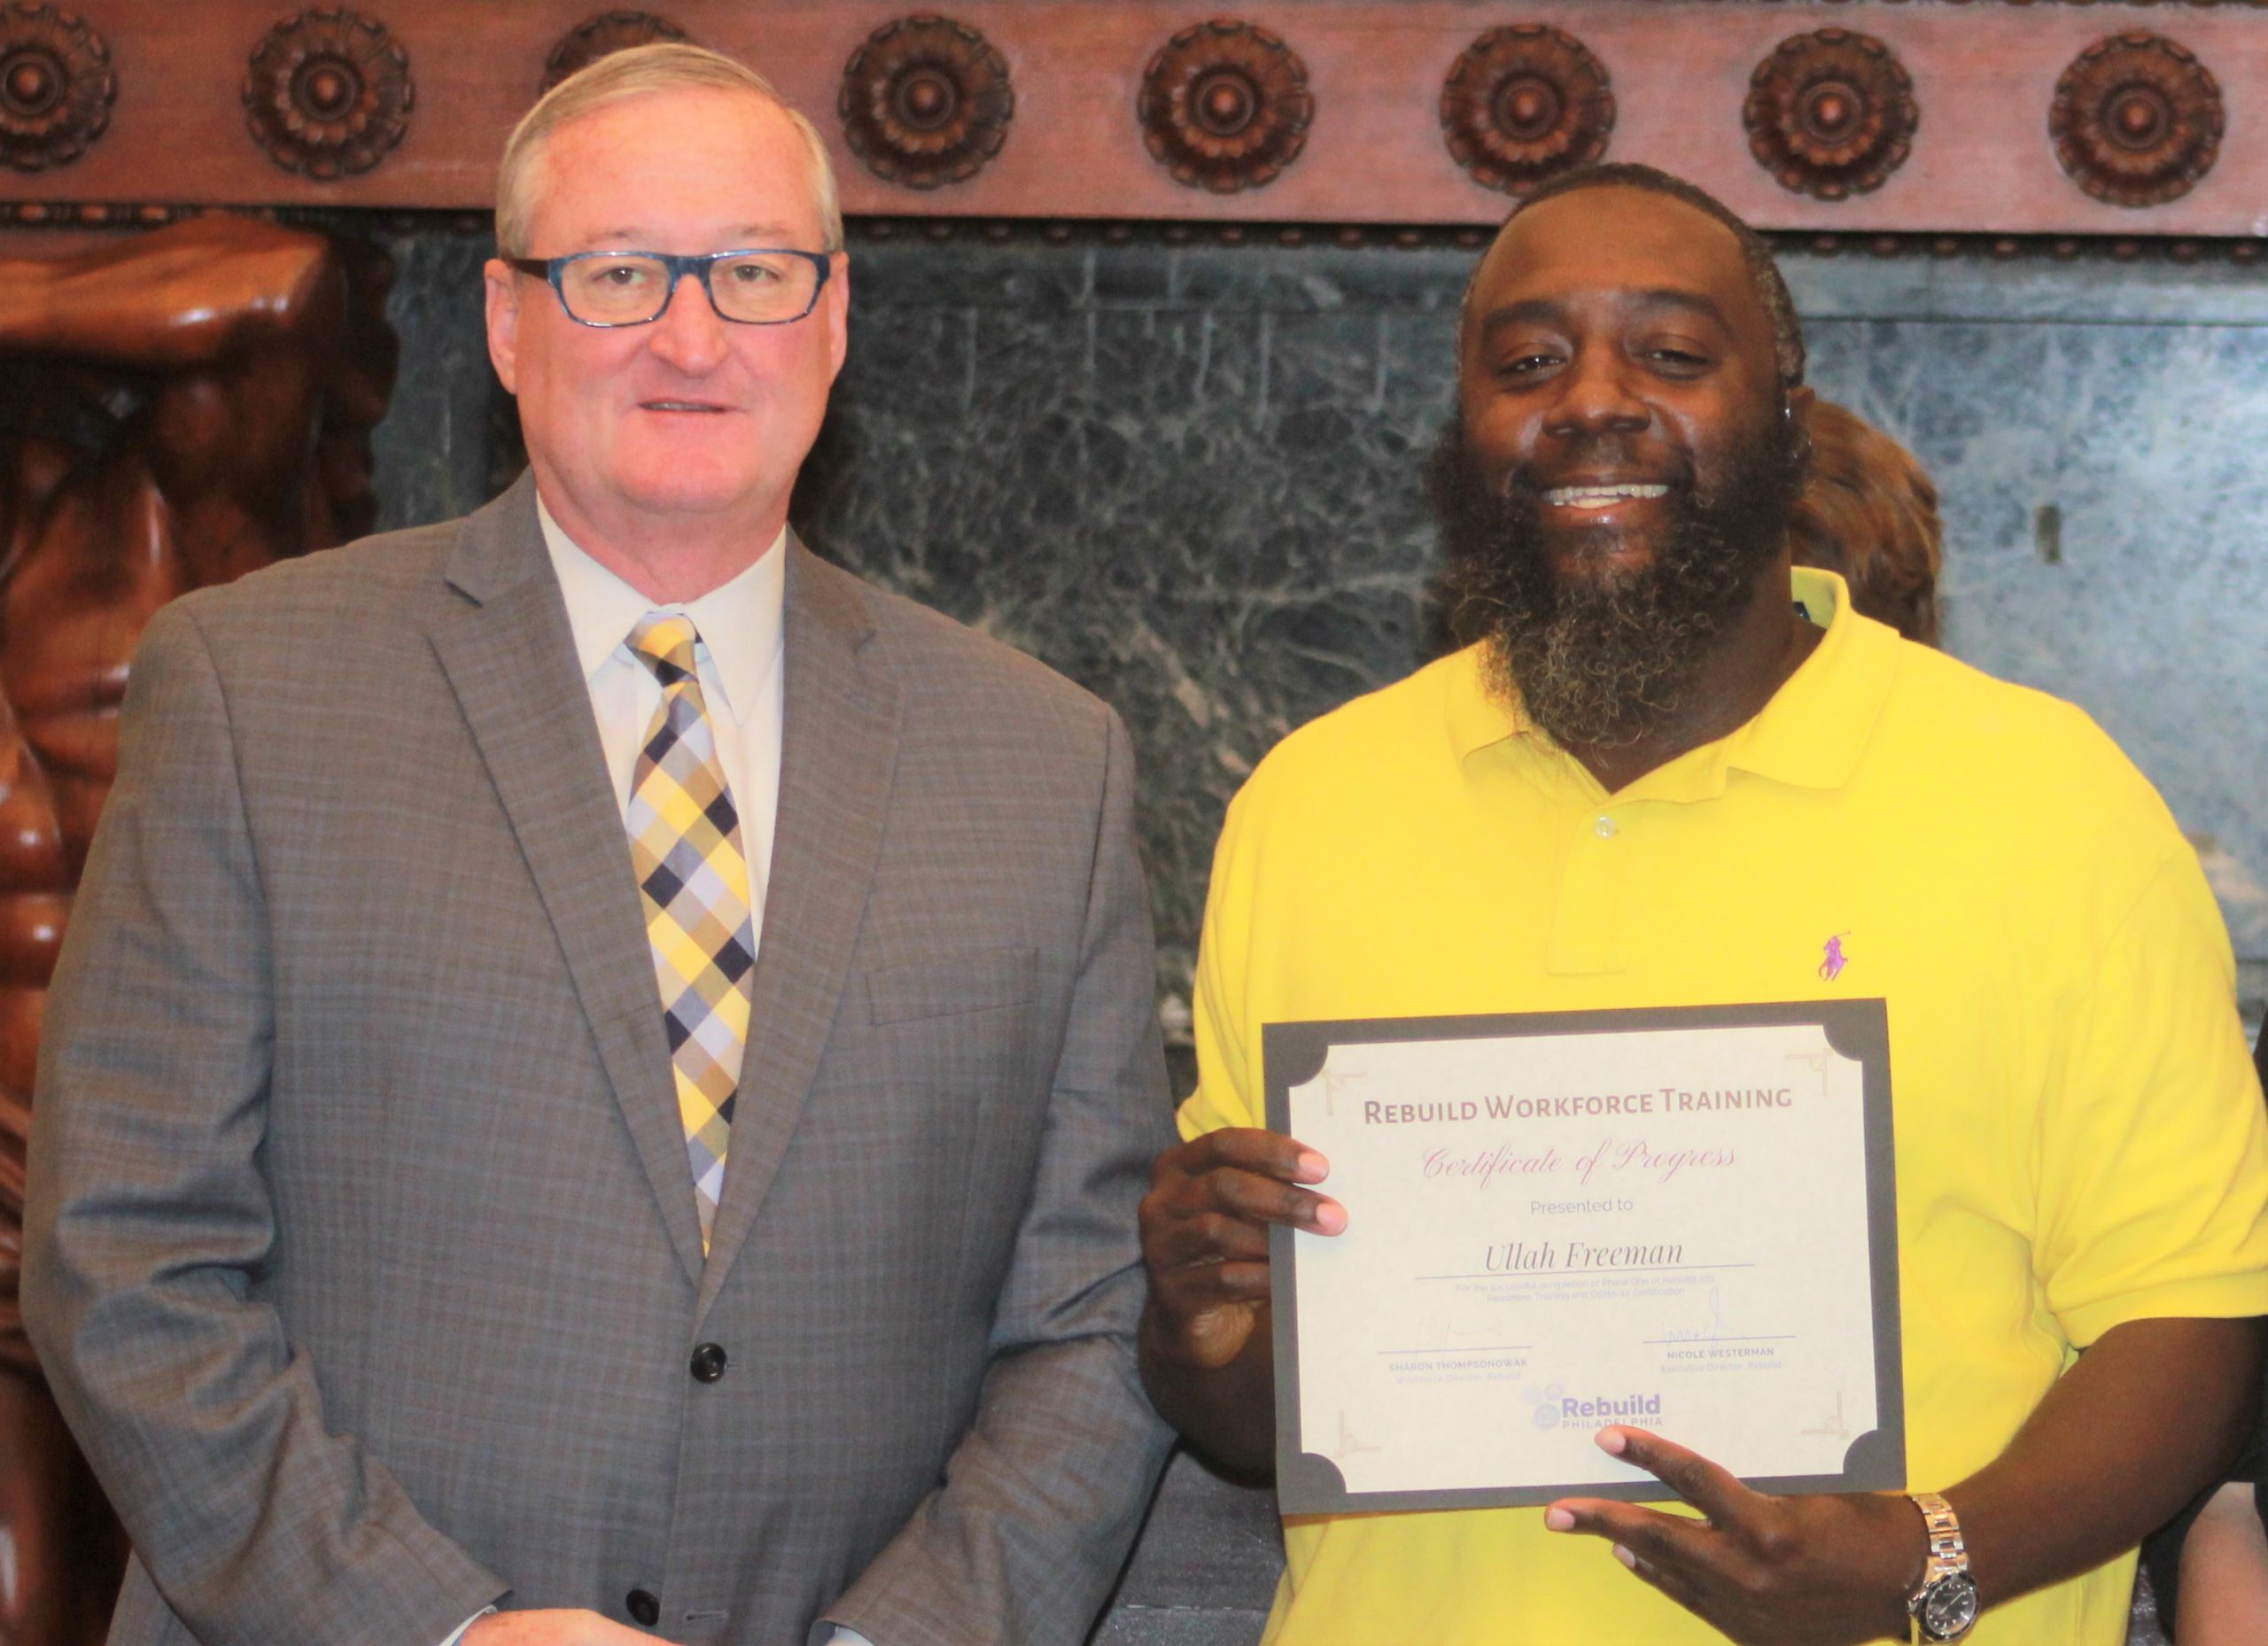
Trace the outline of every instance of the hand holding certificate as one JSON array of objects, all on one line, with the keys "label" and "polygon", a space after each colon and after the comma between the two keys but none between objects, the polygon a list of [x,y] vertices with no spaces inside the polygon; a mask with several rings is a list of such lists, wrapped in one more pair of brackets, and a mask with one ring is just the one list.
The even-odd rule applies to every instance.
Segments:
[{"label": "hand holding certificate", "polygon": [[1290,1137],[1251,1129],[1225,1129],[1169,1150],[1159,1162],[1153,1188],[1141,1207],[1145,1254],[1152,1274],[1153,1304],[1177,1324],[1178,1357],[1207,1371],[1226,1365],[1243,1352],[1270,1291],[1268,1226],[1278,1223],[1335,1236],[1346,1228],[1346,1213],[1337,1203],[1298,1185],[1320,1182],[1329,1170],[1324,1159]]},{"label": "hand holding certificate", "polygon": [[1602,1448],[1650,1471],[1706,1517],[1698,1520],[1604,1499],[1570,1499],[1550,1507],[1545,1522],[1552,1530],[1605,1537],[1630,1571],[1736,1641],[1819,1646],[1906,1637],[1907,1596],[1919,1575],[1920,1518],[1912,1502],[1901,1496],[1863,1493],[1774,1496],[1751,1490],[1718,1464],[1643,1431],[1617,1427],[1600,1434]]},{"label": "hand holding certificate", "polygon": [[[1270,1026],[1266,1047],[1271,1130],[1221,1130],[1167,1153],[1143,1215],[1156,1327],[1216,1396],[1241,1386],[1188,1432],[1234,1436],[1234,1414],[1265,1410],[1272,1360],[1278,1489],[1285,1511],[1546,1502],[1550,1529],[1606,1539],[1633,1572],[1739,1641],[1859,1641],[1896,1632],[1917,1571],[1921,1517],[1905,1498],[1867,1492],[1904,1484],[1886,1029],[1878,1001],[1682,1012]],[[1698,1520],[1616,1501],[1675,1495],[1704,1512]],[[1251,1339],[1273,1285],[1273,1344]],[[1649,1431],[1652,1425],[1717,1452],[1731,1468]],[[1257,1448],[1226,1460],[1263,1467]]]}]

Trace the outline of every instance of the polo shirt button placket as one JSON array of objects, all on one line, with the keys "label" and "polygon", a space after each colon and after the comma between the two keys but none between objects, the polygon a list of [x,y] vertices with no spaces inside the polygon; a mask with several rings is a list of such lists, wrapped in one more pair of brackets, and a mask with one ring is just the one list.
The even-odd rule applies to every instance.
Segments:
[{"label": "polo shirt button placket", "polygon": [[1559,975],[1599,975],[1621,971],[1627,962],[1623,945],[1624,883],[1634,865],[1627,855],[1637,848],[1619,842],[1623,820],[1611,810],[1585,811],[1566,819],[1562,827],[1573,826],[1573,835],[1558,889],[1557,906],[1547,947],[1547,969]]}]

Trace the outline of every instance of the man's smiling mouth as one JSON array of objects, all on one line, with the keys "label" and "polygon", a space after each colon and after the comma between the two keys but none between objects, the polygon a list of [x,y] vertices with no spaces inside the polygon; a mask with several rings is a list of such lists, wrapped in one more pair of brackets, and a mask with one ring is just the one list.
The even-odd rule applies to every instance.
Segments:
[{"label": "man's smiling mouth", "polygon": [[1579,485],[1553,488],[1543,492],[1544,501],[1551,507],[1586,509],[1605,509],[1623,501],[1659,499],[1666,495],[1669,488],[1663,484],[1625,484],[1607,485]]}]

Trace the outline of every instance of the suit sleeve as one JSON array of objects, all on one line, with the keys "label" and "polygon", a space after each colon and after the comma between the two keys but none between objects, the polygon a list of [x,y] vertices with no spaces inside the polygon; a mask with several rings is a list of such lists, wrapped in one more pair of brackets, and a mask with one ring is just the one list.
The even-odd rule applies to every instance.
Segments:
[{"label": "suit sleeve", "polygon": [[812,1632],[816,1646],[839,1624],[882,1646],[1036,1646],[1083,1642],[1118,1573],[1165,1456],[1169,1437],[1140,1389],[1133,1345],[1145,1286],[1136,1232],[1136,1207],[1172,1130],[1154,994],[1154,956],[1146,886],[1131,835],[1131,764],[1124,733],[1114,714],[1104,733],[1102,794],[1073,1001],[1055,1071],[1040,1161],[995,1320],[991,1358],[974,1425],[948,1463],[944,1482]]},{"label": "suit sleeve", "polygon": [[433,1646],[507,1588],[422,1519],[396,1480],[353,1439],[327,1432],[315,1370],[257,1293],[259,1277],[284,1257],[260,1155],[270,1121],[273,1028],[268,919],[221,678],[192,614],[177,605],[159,613],[136,655],[122,719],[120,773],[90,852],[44,1023],[31,1153],[24,1293],[28,1324],[58,1401],[122,1517],[154,1587],[204,1646],[315,1646],[331,1642]]}]

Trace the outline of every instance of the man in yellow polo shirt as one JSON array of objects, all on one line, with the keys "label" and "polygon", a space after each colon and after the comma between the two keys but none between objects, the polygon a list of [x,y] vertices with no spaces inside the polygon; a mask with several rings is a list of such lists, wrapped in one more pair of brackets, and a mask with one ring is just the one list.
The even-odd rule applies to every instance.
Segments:
[{"label": "man in yellow polo shirt", "polygon": [[1153,1293],[1144,1327],[1145,1376],[1161,1411],[1216,1458],[1255,1475],[1270,1467],[1273,1417],[1266,1229],[1278,1223],[1328,1237],[1363,1214],[1322,1193],[1329,1162],[1263,1125],[1262,1028],[1270,1022],[1862,998],[1886,1001],[1891,1051],[1908,1487],[1915,1495],[1763,1496],[1662,1436],[1614,1425],[1598,1443],[1664,1479],[1700,1516],[1588,1499],[1531,1509],[1293,1518],[1268,1640],[1289,1646],[1672,1646],[1674,1642],[1961,1639],[1989,1646],[2107,1646],[2124,1640],[2135,1543],[2216,1473],[2240,1440],[2268,1307],[2268,1130],[2235,1010],[2228,943],[2194,859],[2155,792],[2079,710],[1989,679],[1857,615],[1832,574],[1790,571],[1783,525],[1804,463],[1803,343],[1770,254],[1720,204],[1657,172],[1613,166],[1547,188],[1516,213],[1475,275],[1461,337],[1459,409],[1434,477],[1468,648],[1303,728],[1267,757],[1231,808],[1216,864],[1195,1000],[1200,1079],[1142,1212]]}]

